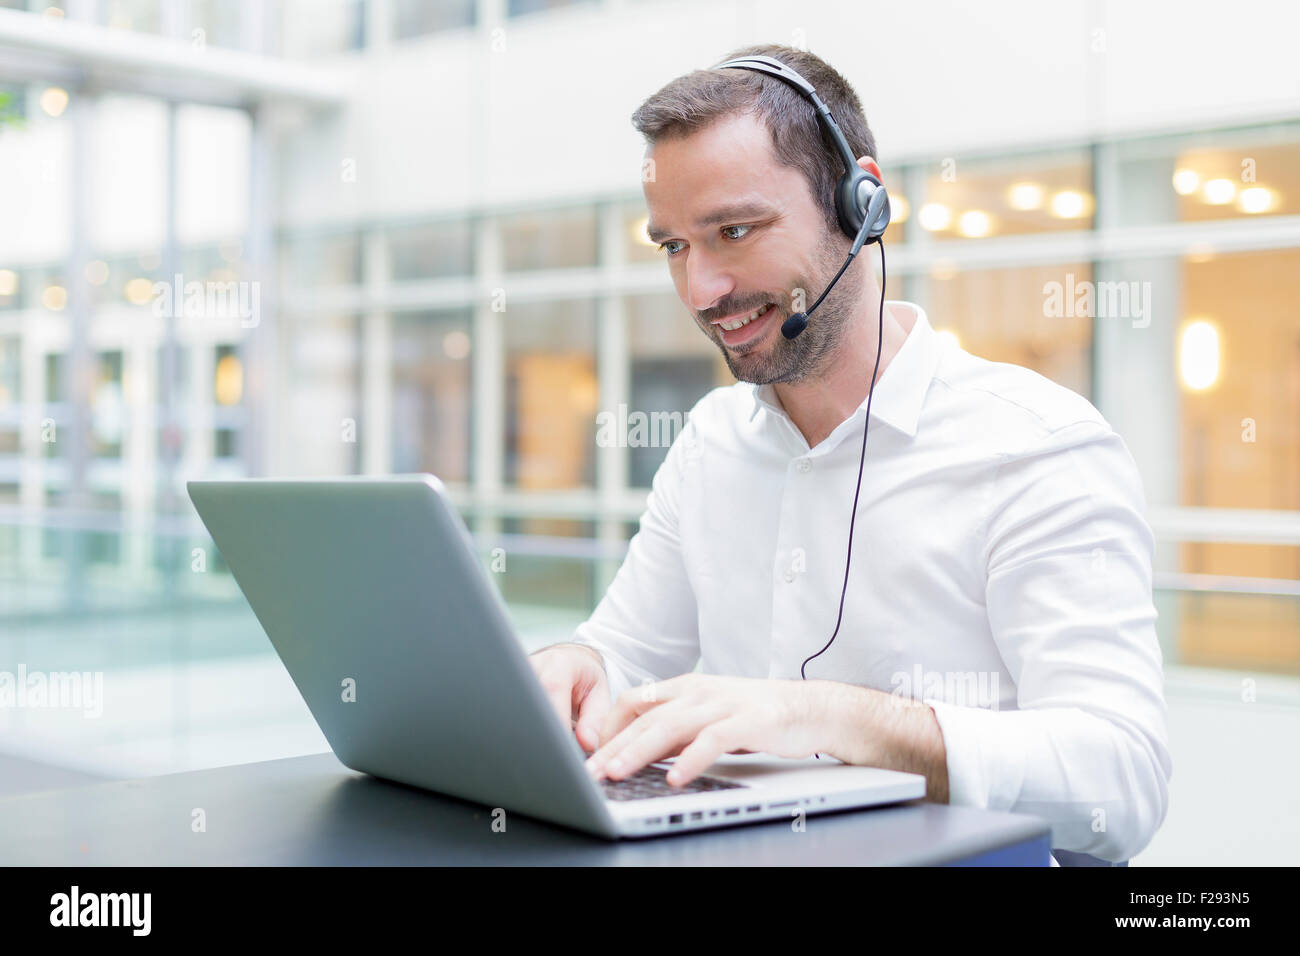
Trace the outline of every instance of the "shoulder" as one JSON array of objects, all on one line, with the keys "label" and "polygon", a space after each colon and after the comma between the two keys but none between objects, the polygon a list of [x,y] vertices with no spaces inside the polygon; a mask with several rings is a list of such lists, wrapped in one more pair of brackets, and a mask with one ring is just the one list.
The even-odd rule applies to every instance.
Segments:
[{"label": "shoulder", "polygon": [[964,434],[984,436],[995,456],[1013,458],[1030,452],[1070,446],[1115,434],[1100,411],[1084,396],[1030,369],[1009,363],[989,361],[952,346],[944,350],[934,374],[935,406],[946,419],[956,419]]}]

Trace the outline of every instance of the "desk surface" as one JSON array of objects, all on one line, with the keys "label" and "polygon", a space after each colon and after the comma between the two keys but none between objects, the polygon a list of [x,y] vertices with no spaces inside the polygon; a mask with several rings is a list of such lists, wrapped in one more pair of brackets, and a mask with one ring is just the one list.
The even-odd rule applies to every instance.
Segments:
[{"label": "desk surface", "polygon": [[[1038,818],[917,802],[807,818],[805,832],[795,832],[786,820],[646,840],[609,842],[511,813],[504,832],[493,832],[490,809],[356,773],[325,754],[22,795],[0,800],[0,861],[7,865],[915,865],[967,862],[1019,850],[1018,860],[1047,865],[1050,830]],[[207,831],[194,832],[195,809],[202,809]]]}]

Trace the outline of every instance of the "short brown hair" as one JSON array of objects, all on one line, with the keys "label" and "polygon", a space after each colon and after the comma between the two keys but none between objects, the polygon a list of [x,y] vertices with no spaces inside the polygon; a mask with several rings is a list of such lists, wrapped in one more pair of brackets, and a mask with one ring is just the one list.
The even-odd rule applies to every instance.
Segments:
[{"label": "short brown hair", "polygon": [[[843,160],[823,130],[810,101],[787,83],[759,72],[737,69],[699,69],[674,79],[647,99],[632,115],[633,124],[651,146],[659,139],[693,134],[725,116],[748,112],[762,120],[770,132],[776,156],[781,163],[802,172],[831,232],[841,232],[834,197],[835,185],[844,172]],[[814,53],[776,44],[761,44],[735,50],[720,61],[759,54],[774,57],[799,72],[815,89],[841,128],[855,157],[866,155],[878,159],[875,141],[855,92],[845,78]]]}]

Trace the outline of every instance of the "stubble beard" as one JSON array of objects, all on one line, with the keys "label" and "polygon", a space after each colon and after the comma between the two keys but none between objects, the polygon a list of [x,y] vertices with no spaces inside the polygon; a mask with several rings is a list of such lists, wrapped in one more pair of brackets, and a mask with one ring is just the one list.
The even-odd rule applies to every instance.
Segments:
[{"label": "stubble beard", "polygon": [[[786,339],[782,333],[766,333],[758,343],[739,349],[728,348],[722,341],[716,327],[708,326],[706,332],[719,348],[730,371],[737,380],[759,385],[801,382],[817,376],[827,365],[843,340],[850,316],[861,295],[862,281],[859,272],[851,266],[810,318],[804,331],[794,339]],[[806,300],[805,308],[810,307],[843,263],[844,252],[833,242],[831,232],[825,231],[818,255],[820,271]],[[794,312],[778,300],[773,321],[779,326]]]}]

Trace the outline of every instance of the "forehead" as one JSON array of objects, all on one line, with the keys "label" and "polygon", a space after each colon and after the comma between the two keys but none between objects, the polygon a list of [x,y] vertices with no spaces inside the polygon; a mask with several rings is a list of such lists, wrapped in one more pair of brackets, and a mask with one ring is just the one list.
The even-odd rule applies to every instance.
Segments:
[{"label": "forehead", "polygon": [[654,176],[644,181],[643,188],[652,223],[655,227],[683,229],[691,225],[681,219],[685,213],[693,217],[705,207],[747,199],[766,199],[773,204],[780,204],[801,177],[797,170],[777,162],[769,132],[761,120],[749,113],[720,119],[695,133],[661,139],[646,150],[646,157],[654,161]]},{"label": "forehead", "polygon": [[655,166],[669,166],[668,172],[725,173],[740,165],[753,166],[776,165],[770,133],[760,119],[748,112],[717,119],[705,127],[690,133],[664,137],[647,149],[646,156],[655,159]]}]

